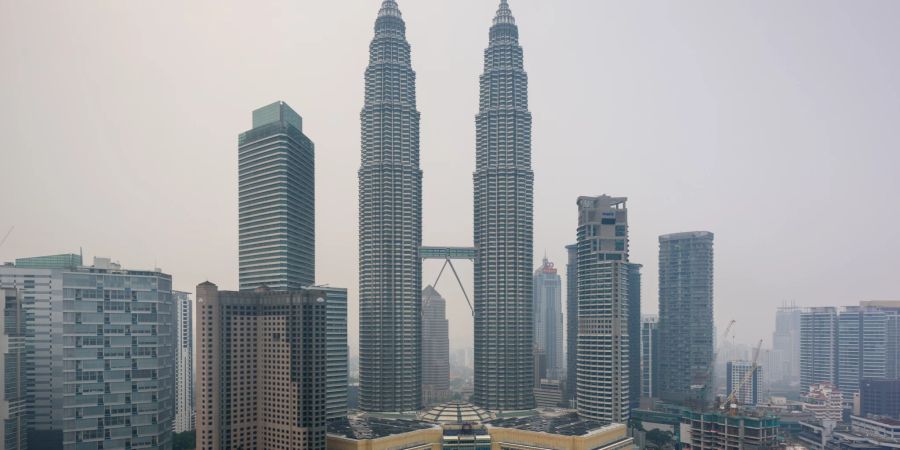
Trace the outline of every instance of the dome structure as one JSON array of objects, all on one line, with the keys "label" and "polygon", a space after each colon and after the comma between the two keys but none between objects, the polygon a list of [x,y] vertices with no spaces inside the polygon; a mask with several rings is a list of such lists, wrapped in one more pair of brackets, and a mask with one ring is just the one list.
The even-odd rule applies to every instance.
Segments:
[{"label": "dome structure", "polygon": [[450,424],[479,423],[494,419],[495,414],[466,402],[448,402],[434,407],[426,412],[421,416],[421,420],[438,424]]}]

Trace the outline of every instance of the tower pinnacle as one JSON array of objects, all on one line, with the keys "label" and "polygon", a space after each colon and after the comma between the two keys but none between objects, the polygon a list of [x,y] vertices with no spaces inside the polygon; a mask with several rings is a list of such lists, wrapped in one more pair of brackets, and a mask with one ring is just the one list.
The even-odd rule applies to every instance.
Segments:
[{"label": "tower pinnacle", "polygon": [[512,13],[507,0],[501,0],[499,8],[493,22],[494,25],[503,24],[510,24],[515,25],[515,19]]},{"label": "tower pinnacle", "polygon": [[402,17],[399,7],[395,0],[384,0],[378,14],[378,17],[391,16],[398,17]]}]

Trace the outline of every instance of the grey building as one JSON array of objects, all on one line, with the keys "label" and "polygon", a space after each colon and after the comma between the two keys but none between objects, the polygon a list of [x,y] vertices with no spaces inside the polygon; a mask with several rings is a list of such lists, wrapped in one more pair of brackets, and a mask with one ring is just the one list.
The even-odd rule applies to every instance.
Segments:
[{"label": "grey building", "polygon": [[768,376],[773,383],[790,384],[799,383],[800,377],[800,320],[802,309],[794,306],[779,307],[776,313],[775,329],[772,342],[772,364],[768,371]]},{"label": "grey building", "polygon": [[424,405],[429,406],[448,400],[450,393],[450,383],[449,374],[450,370],[449,351],[449,325],[446,315],[446,301],[431,285],[423,289],[422,332],[422,363],[423,373],[422,384]]},{"label": "grey building", "polygon": [[763,387],[763,368],[759,366],[754,367],[753,362],[740,360],[742,361],[728,361],[726,364],[726,393],[736,392],[735,398],[739,405],[744,406],[755,406],[760,401]]},{"label": "grey building", "polygon": [[898,321],[900,321],[900,302],[862,302],[859,306],[845,307],[838,315],[837,373],[837,385],[848,403],[853,400],[853,395],[860,392],[861,382],[865,379],[887,379],[900,377],[897,371],[900,354],[898,347]]},{"label": "grey building", "polygon": [[641,397],[650,398],[655,398],[658,394],[658,380],[659,350],[658,316],[654,315],[646,315],[642,317],[640,337],[640,352],[641,362],[640,366],[641,376]]},{"label": "grey building", "polygon": [[892,379],[866,379],[861,382],[860,389],[860,409],[859,416],[866,417],[871,414],[892,418],[896,420],[900,420],[900,378]]},{"label": "grey building", "polygon": [[347,289],[325,286],[315,286],[308,288],[326,293],[327,305],[327,341],[326,345],[327,385],[326,401],[327,419],[333,419],[346,416],[348,411],[349,367],[348,324],[348,298]]},{"label": "grey building", "polygon": [[26,348],[30,356],[24,369],[28,392],[28,404],[27,427],[32,448],[58,449],[62,446],[64,380],[63,373],[63,272],[82,266],[82,257],[76,254],[56,255],[15,259],[15,264],[0,266],[0,287],[16,289],[21,292],[25,317],[26,337]]},{"label": "grey building", "polygon": [[502,410],[519,410],[534,407],[532,312],[533,222],[533,174],[531,166],[531,140],[532,116],[528,109],[528,78],[523,66],[523,51],[518,41],[518,28],[506,0],[502,0],[489,32],[489,45],[484,54],[484,72],[480,78],[480,103],[476,123],[476,169],[474,175],[474,242],[477,252],[474,268],[475,350],[474,403],[487,409]]},{"label": "grey building", "polygon": [[176,312],[175,337],[176,368],[175,372],[176,380],[175,415],[173,423],[173,430],[178,433],[194,430],[194,400],[193,354],[194,350],[193,341],[193,304],[190,293],[174,291],[172,295],[174,299]]},{"label": "grey building", "polygon": [[711,370],[714,350],[713,296],[713,233],[704,231],[664,235],[659,238],[659,311],[660,357],[659,398],[673,402],[682,402],[695,398],[697,386],[706,386],[713,382]]},{"label": "grey building", "polygon": [[26,413],[28,408],[25,372],[27,362],[25,313],[23,308],[24,300],[21,292],[15,289],[0,289],[0,297],[4,301],[0,310],[0,358],[0,385],[4,389],[0,394],[0,442],[5,450],[25,450],[27,438]]},{"label": "grey building", "polygon": [[604,196],[580,197],[577,202],[578,208],[577,250],[578,316],[576,394],[576,405],[579,415],[585,418],[606,422],[626,423],[630,416],[630,395],[629,284],[627,198]]},{"label": "grey building", "polygon": [[172,277],[157,270],[147,271],[125,270],[107,259],[95,258],[93,266],[68,270],[63,273],[63,371],[66,389],[63,398],[63,445],[65,450],[85,450],[122,448],[171,450],[176,386],[175,328],[176,314],[172,293]]},{"label": "grey building", "polygon": [[370,46],[370,61],[365,73],[365,101],[361,114],[362,147],[359,174],[359,281],[360,303],[360,408],[371,411],[415,411],[421,406],[421,262],[418,252],[422,242],[422,174],[419,163],[419,129],[420,115],[416,108],[415,73],[411,66],[411,50],[405,36],[405,24],[396,1],[384,0],[375,23],[375,34]]},{"label": "grey building", "polygon": [[838,332],[838,318],[837,309],[833,307],[815,307],[802,311],[801,316],[801,337],[800,360],[801,371],[800,378],[801,383],[800,390],[801,394],[808,392],[811,385],[827,383],[837,386],[837,354]]},{"label": "grey building", "polygon": [[252,448],[275,450],[322,449],[326,446],[327,401],[328,292],[315,288],[287,291],[271,291],[264,287],[242,292],[219,291],[216,285],[206,282],[197,286],[198,343],[197,404],[197,450],[208,450]]},{"label": "grey building", "polygon": [[315,219],[314,144],[302,132],[302,118],[284,102],[277,102],[253,111],[253,128],[239,136],[239,276],[241,290],[250,290],[263,285],[273,289],[294,289],[313,284],[315,276]]},{"label": "grey building", "polygon": [[641,304],[641,274],[642,264],[628,263],[628,326],[629,386],[630,408],[634,410],[640,408],[641,386],[641,342],[640,338],[642,325]]},{"label": "grey building", "polygon": [[545,257],[541,266],[534,273],[533,301],[534,321],[534,345],[543,351],[546,357],[546,371],[539,377],[561,381],[565,371],[565,360],[563,350],[564,333],[561,294],[562,285],[560,277],[554,265]]},{"label": "grey building", "polygon": [[578,322],[577,305],[577,244],[573,244],[566,246],[568,258],[566,269],[566,290],[567,294],[566,307],[566,381],[565,385],[566,393],[566,399],[570,401],[574,401],[576,392],[577,340]]}]

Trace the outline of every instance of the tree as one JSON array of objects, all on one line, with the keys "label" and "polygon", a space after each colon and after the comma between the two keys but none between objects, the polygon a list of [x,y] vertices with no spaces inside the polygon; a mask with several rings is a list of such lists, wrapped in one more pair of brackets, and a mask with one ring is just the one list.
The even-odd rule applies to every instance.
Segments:
[{"label": "tree", "polygon": [[195,450],[196,446],[196,435],[195,431],[188,431],[190,432],[178,433],[174,433],[174,450]]}]

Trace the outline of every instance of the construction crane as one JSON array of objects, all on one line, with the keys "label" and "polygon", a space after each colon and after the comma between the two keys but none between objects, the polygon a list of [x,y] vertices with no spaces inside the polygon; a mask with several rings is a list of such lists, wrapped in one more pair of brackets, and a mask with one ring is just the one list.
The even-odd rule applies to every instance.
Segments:
[{"label": "construction crane", "polygon": [[735,385],[731,392],[722,405],[721,409],[729,408],[729,413],[734,416],[737,412],[737,408],[739,403],[739,393],[745,385],[751,381],[758,368],[758,360],[763,340],[760,340],[754,351],[753,358],[750,370],[747,372],[737,385]]},{"label": "construction crane", "polygon": [[695,406],[698,410],[706,407],[706,401],[710,388],[713,383],[714,368],[717,358],[719,349],[724,341],[726,341],[730,332],[736,323],[736,320],[731,320],[727,326],[721,338],[716,344],[712,357],[705,374],[701,382],[693,385],[691,387],[697,394],[694,400],[696,404]]},{"label": "construction crane", "polygon": [[14,230],[15,226],[12,226],[0,241],[0,246],[1,248],[12,232]]}]

